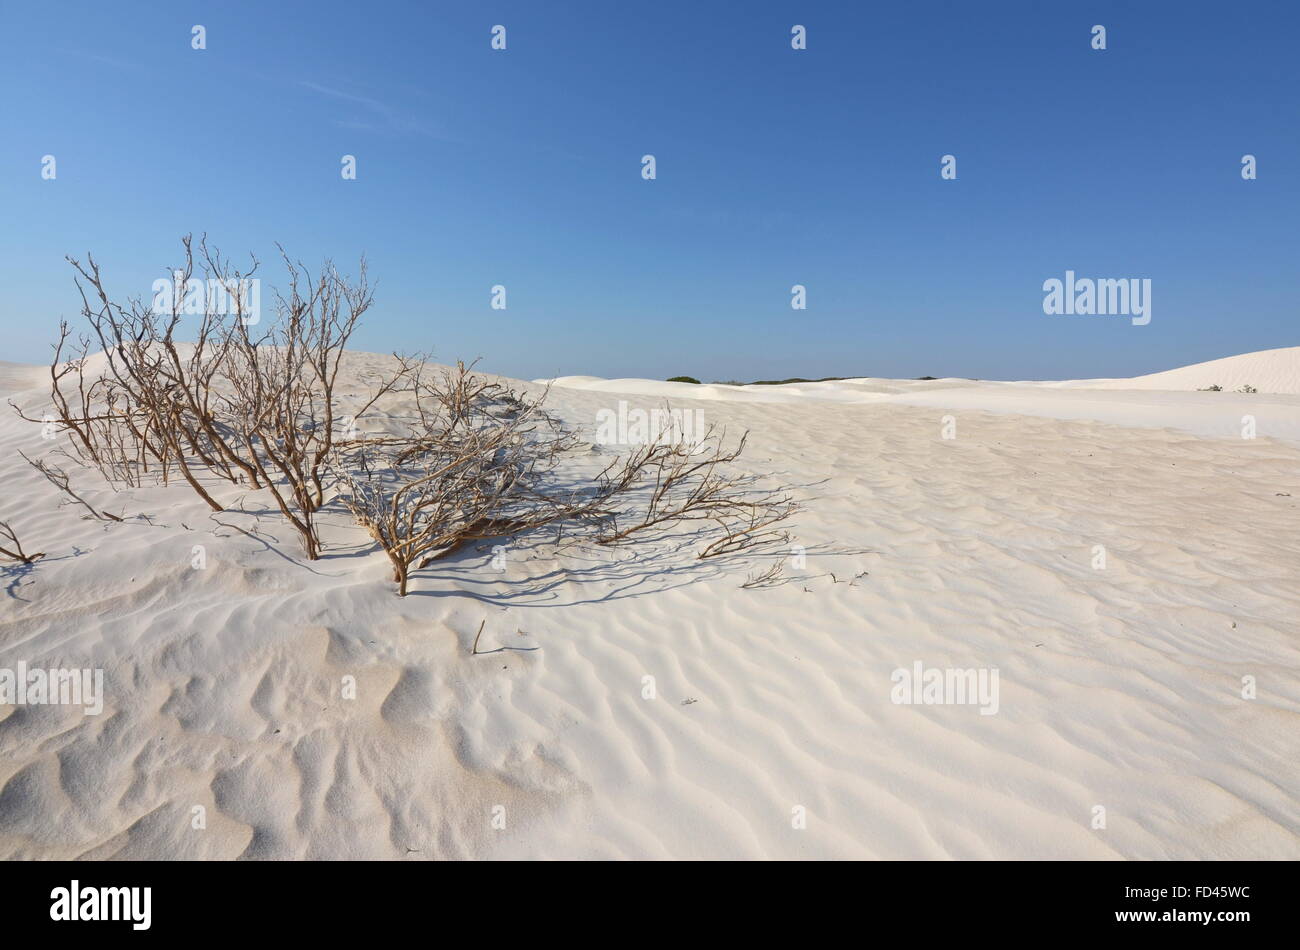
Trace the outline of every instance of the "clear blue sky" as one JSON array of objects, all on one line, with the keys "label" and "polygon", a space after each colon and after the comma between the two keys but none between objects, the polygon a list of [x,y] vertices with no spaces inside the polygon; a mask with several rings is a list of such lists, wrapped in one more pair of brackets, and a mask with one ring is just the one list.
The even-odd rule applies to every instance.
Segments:
[{"label": "clear blue sky", "polygon": [[[75,318],[79,304],[65,256],[95,252],[116,296],[141,295],[179,259],[179,235],[204,232],[227,253],[255,252],[276,280],[275,240],[308,263],[329,255],[346,268],[367,254],[378,302],[355,344],[373,350],[432,348],[438,360],[483,357],[482,368],[525,378],[564,374],[718,379],[842,375],[1056,378],[1126,375],[1300,341],[1300,3],[1089,2],[891,3],[668,2],[28,3],[7,0],[0,9],[0,359],[43,362],[60,316]],[[1122,317],[1044,316],[1042,282],[1070,269],[1082,276],[1153,279],[1153,322],[1138,328]],[[790,310],[792,284],[808,286],[808,310]],[[1241,180],[1242,154],[1257,155],[1259,180]],[[792,24],[808,27],[808,50],[790,49]],[[940,179],[940,156],[956,155],[958,180]],[[507,286],[508,310],[489,309],[489,289]],[[507,26],[507,51],[489,49],[492,25]],[[1108,27],[1108,50],[1089,48],[1094,23]],[[657,156],[658,180],[642,180],[640,157]],[[342,155],[357,156],[357,181],[340,178]],[[190,49],[192,25],[207,27],[207,50]],[[57,157],[57,180],[41,180],[43,155]]]}]

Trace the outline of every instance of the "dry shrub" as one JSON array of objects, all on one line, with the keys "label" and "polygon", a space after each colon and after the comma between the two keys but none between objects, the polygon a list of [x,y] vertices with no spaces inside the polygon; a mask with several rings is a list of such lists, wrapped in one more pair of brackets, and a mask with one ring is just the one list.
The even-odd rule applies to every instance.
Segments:
[{"label": "dry shrub", "polygon": [[579,516],[585,504],[579,495],[548,490],[558,462],[576,441],[542,410],[540,401],[527,402],[502,385],[473,374],[462,364],[431,377],[418,367],[408,373],[409,391],[414,395],[418,415],[409,435],[359,441],[336,452],[332,469],[341,489],[340,499],[376,540],[392,562],[399,593],[405,595],[410,570],[450,554],[471,540],[518,533]]},{"label": "dry shrub", "polygon": [[[369,392],[348,414],[355,421],[386,394],[403,394],[415,408],[407,431],[369,438],[339,438],[336,386],[347,344],[373,299],[363,260],[357,281],[342,277],[329,262],[316,275],[280,251],[288,276],[287,291],[275,295],[273,318],[263,324],[243,293],[259,265],[238,269],[202,241],[198,257],[206,283],[230,292],[206,297],[197,319],[187,320],[181,292],[173,292],[169,308],[112,302],[93,257],[74,265],[90,334],[70,344],[70,330],[62,324],[51,369],[53,413],[81,461],[98,469],[110,483],[133,486],[150,476],[166,484],[176,472],[214,512],[223,508],[204,484],[209,476],[269,492],[283,517],[296,529],[309,560],[322,553],[316,517],[331,490],[388,555],[400,595],[406,593],[411,572],[475,539],[517,534],[548,526],[583,532],[599,545],[616,545],[683,522],[710,522],[722,532],[698,553],[702,559],[787,540],[779,526],[798,509],[786,492],[761,489],[736,466],[747,436],[727,448],[725,433],[711,429],[693,445],[664,432],[618,458],[592,478],[572,474],[580,439],[544,410],[545,392],[532,401],[462,365],[433,372],[422,359],[395,357],[392,372],[369,381]],[[195,256],[189,237],[175,286],[187,287],[194,272]],[[104,372],[87,372],[95,344],[103,351]]]},{"label": "dry shrub", "polygon": [[[227,293],[204,295],[201,314],[187,314],[182,288],[188,287],[195,271],[195,254],[189,237],[183,239],[185,263],[174,270],[176,290],[164,310],[135,299],[119,305],[109,296],[93,256],[85,264],[72,260],[90,333],[71,346],[69,328],[63,323],[51,368],[54,422],[67,432],[78,458],[99,470],[110,483],[134,486],[150,473],[165,485],[176,471],[214,512],[223,508],[204,483],[204,475],[269,491],[283,516],[296,529],[309,560],[318,558],[321,550],[314,515],[324,502],[323,471],[335,439],[336,381],[348,340],[373,300],[363,261],[359,280],[351,283],[327,263],[317,276],[281,253],[289,276],[287,295],[276,294],[273,318],[264,324],[245,293],[259,265],[241,271],[201,242],[198,256],[205,286],[221,287]],[[104,359],[103,374],[87,374],[88,352],[96,343]],[[376,384],[372,402],[401,377],[405,363],[400,361],[396,373]]]},{"label": "dry shrub", "polygon": [[379,544],[391,561],[399,594],[405,595],[410,573],[452,553],[469,541],[518,534],[551,525],[606,546],[626,543],[652,530],[694,521],[712,522],[724,532],[700,552],[701,559],[788,540],[776,526],[794,514],[798,506],[783,492],[755,488],[751,477],[729,470],[746,445],[744,435],[733,448],[725,448],[725,434],[711,428],[699,441],[688,445],[668,437],[656,438],[616,459],[593,478],[573,477],[571,464],[580,440],[542,409],[546,393],[531,401],[458,365],[455,369],[414,385],[419,422],[410,436],[363,440],[336,454],[332,470],[341,488],[340,499]]}]

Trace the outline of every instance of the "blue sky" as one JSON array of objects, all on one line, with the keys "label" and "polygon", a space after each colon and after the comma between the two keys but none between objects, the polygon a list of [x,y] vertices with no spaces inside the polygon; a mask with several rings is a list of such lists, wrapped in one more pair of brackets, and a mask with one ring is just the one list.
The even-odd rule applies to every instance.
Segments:
[{"label": "blue sky", "polygon": [[[367,350],[430,349],[442,361],[483,357],[482,368],[524,378],[566,374],[726,379],[842,375],[1056,378],[1130,375],[1252,350],[1300,344],[1300,3],[1038,2],[864,4],[771,2],[172,3],[5,4],[0,13],[0,96],[0,359],[43,362],[60,316],[76,318],[79,300],[64,256],[95,253],[116,296],[144,295],[179,257],[181,234],[203,232],[227,253],[257,253],[269,284],[279,280],[274,241],[308,264],[330,256],[346,270],[366,253],[378,300],[355,344]],[[1042,282],[1071,269],[1081,276],[1152,279],[1152,323],[1133,327],[1126,317],[1044,315]],[[808,310],[791,310],[790,287],[807,286]],[[493,284],[507,287],[508,310],[488,307]],[[789,48],[794,23],[808,28],[808,50]],[[957,180],[940,179],[941,155],[957,156]],[[507,26],[507,50],[490,49],[492,25]],[[1090,49],[1092,25],[1107,26],[1107,50]],[[656,155],[658,179],[642,180],[640,157]],[[192,25],[207,27],[207,50],[190,49]],[[1258,180],[1241,179],[1245,153],[1258,157]],[[340,177],[342,155],[357,156],[357,180]],[[56,156],[57,179],[41,180],[41,157]]]}]

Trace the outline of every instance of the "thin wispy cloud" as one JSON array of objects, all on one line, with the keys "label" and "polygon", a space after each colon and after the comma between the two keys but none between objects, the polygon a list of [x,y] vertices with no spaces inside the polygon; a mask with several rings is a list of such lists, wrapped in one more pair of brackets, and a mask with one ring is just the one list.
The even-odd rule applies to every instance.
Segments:
[{"label": "thin wispy cloud", "polygon": [[126,60],[108,56],[99,53],[73,49],[55,50],[55,52],[110,66],[117,69],[140,72],[150,72],[149,68],[142,62]]},{"label": "thin wispy cloud", "polygon": [[444,141],[456,141],[438,126],[414,114],[378,99],[333,88],[312,81],[302,80],[299,85],[316,93],[357,107],[368,114],[368,118],[351,117],[335,120],[340,127],[359,130],[419,135]]}]

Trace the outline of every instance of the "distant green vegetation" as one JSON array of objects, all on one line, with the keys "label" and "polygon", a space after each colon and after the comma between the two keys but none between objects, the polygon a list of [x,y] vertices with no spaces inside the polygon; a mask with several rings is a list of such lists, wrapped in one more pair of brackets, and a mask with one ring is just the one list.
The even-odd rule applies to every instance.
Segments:
[{"label": "distant green vegetation", "polygon": [[[802,383],[812,383],[832,381],[838,381],[863,377],[825,377],[817,379],[794,377],[780,380],[760,380],[749,383],[745,383],[735,380],[714,382],[718,385],[731,385],[735,386],[748,385],[780,385]],[[916,378],[920,380],[936,380],[934,376],[924,376]]]},{"label": "distant green vegetation", "polygon": [[670,382],[676,382],[696,384],[700,384],[700,380],[689,376],[678,376],[667,379]]},{"label": "distant green vegetation", "polygon": [[819,379],[809,379],[796,377],[779,380],[761,380],[748,383],[735,380],[727,381],[715,381],[715,384],[739,386],[748,385],[779,385],[799,383],[822,382],[849,379],[855,377],[827,377]]}]

